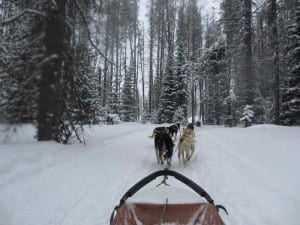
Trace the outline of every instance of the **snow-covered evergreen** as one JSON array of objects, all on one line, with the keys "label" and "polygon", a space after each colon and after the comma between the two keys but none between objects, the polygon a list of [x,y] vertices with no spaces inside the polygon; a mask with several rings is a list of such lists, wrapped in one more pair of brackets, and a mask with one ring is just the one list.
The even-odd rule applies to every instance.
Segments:
[{"label": "snow-covered evergreen", "polygon": [[295,20],[293,24],[289,26],[289,31],[288,35],[290,43],[290,46],[288,46],[288,51],[287,58],[289,65],[287,72],[284,77],[284,82],[282,98],[282,105],[281,118],[284,124],[289,125],[300,125],[300,5],[299,2],[295,10]]},{"label": "snow-covered evergreen", "polygon": [[244,125],[244,127],[246,127],[250,126],[253,121],[255,114],[254,115],[253,107],[249,105],[245,105],[243,109],[242,116],[240,119],[240,120]]},{"label": "snow-covered evergreen", "polygon": [[136,111],[137,107],[133,85],[134,87],[134,80],[133,82],[134,76],[133,78],[134,74],[133,67],[130,67],[129,71],[125,75],[125,79],[124,84],[122,89],[121,104],[121,108],[120,112],[121,118],[123,121],[127,121],[127,122],[131,121],[135,121],[137,117]]}]

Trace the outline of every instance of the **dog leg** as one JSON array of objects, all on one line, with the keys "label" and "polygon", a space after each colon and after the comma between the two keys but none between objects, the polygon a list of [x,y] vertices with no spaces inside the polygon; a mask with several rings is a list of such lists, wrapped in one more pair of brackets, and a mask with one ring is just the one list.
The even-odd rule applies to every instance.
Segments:
[{"label": "dog leg", "polygon": [[186,164],[188,160],[187,161],[188,156],[188,152],[186,148],[185,147],[184,152],[183,156],[184,154],[183,165],[186,166]]},{"label": "dog leg", "polygon": [[160,164],[163,164],[163,155],[161,154],[159,158],[160,158]]},{"label": "dog leg", "polygon": [[171,158],[168,158],[167,161],[167,168],[170,168],[171,166]]},{"label": "dog leg", "polygon": [[179,159],[179,161],[182,165],[183,163],[184,152],[182,152],[182,150],[178,153],[180,154]]},{"label": "dog leg", "polygon": [[190,160],[195,150],[195,148],[194,144],[191,144],[189,158],[188,156],[188,160]]},{"label": "dog leg", "polygon": [[184,143],[183,142],[179,142],[178,145],[178,155],[179,163],[183,164],[184,156]]},{"label": "dog leg", "polygon": [[156,154],[157,163],[161,163],[160,162],[159,149],[156,148],[155,150]]},{"label": "dog leg", "polygon": [[181,151],[182,150],[178,149],[178,158],[180,164],[181,162]]}]

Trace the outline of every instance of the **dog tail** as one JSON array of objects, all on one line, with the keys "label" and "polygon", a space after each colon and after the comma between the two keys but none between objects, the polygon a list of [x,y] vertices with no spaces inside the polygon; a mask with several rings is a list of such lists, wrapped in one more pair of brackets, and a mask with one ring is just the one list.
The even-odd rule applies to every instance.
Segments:
[{"label": "dog tail", "polygon": [[151,133],[153,134],[147,137],[151,138],[154,138],[155,134],[156,133]]}]

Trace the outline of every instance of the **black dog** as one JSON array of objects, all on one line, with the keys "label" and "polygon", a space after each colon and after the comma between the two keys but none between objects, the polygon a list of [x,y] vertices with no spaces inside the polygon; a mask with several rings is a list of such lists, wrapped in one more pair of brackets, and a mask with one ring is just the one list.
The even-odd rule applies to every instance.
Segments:
[{"label": "black dog", "polygon": [[168,127],[169,133],[172,138],[175,136],[176,137],[177,137],[177,133],[180,128],[180,124],[178,123],[173,125],[172,125]]},{"label": "black dog", "polygon": [[156,133],[154,141],[156,154],[157,162],[163,165],[164,161],[167,161],[167,165],[170,166],[171,160],[173,154],[173,150],[174,144],[169,134],[163,133]]}]

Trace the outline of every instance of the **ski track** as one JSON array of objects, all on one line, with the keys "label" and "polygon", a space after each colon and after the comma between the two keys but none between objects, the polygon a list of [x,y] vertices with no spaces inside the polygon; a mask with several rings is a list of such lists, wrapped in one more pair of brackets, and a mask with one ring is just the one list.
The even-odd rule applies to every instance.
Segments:
[{"label": "ski track", "polygon": [[[64,157],[60,158],[60,161],[55,161],[52,159],[58,159],[54,156],[61,153],[60,145],[55,143],[51,143],[54,149],[58,149],[58,151],[52,153],[54,157],[50,158],[44,158],[42,152],[34,155],[30,154],[28,156],[24,153],[20,151],[8,160],[7,163],[0,165],[0,174],[2,178],[0,181],[0,189],[13,182],[19,181],[22,182],[22,179],[26,179],[27,176],[35,176],[40,173],[45,169],[46,170],[57,166],[65,162],[70,160],[70,156],[71,158],[77,157],[72,153],[68,154]],[[113,135],[108,135],[98,139],[97,143],[93,144],[98,147],[100,142],[102,146],[107,143],[112,142],[119,139],[120,137],[128,135],[128,131],[126,129],[125,131],[117,132]],[[142,128],[137,129],[131,131],[133,132],[137,132],[142,130]],[[38,166],[43,164],[43,168],[41,171],[41,167]],[[42,144],[40,147],[37,146],[36,148],[42,148]],[[24,148],[24,144],[19,147]],[[78,157],[81,157],[81,154],[78,154]]]},{"label": "ski track", "polygon": [[[275,222],[270,211],[272,208],[272,204],[268,204],[269,200],[278,201],[278,205],[288,201],[296,206],[296,202],[292,199],[294,198],[279,189],[268,172],[256,167],[256,163],[247,158],[243,157],[242,154],[237,154],[238,150],[237,148],[243,147],[247,148],[246,144],[237,140],[241,138],[247,138],[240,136],[232,136],[228,133],[222,132],[213,132],[213,137],[208,130],[202,130],[204,138],[200,138],[200,142],[206,147],[205,152],[210,152],[211,158],[206,160],[207,164],[212,163],[206,166],[206,170],[216,172],[217,176],[208,176],[210,181],[214,181],[219,183],[218,188],[222,190],[208,189],[216,193],[216,196],[228,196],[227,200],[224,199],[224,204],[227,208],[231,216],[225,216],[223,217],[227,224],[246,224],[250,225],[263,224],[275,225],[287,224],[286,221],[279,220]],[[281,213],[291,214],[296,215],[296,209],[292,212],[286,212],[284,204]],[[243,198],[240,196],[236,197],[233,193],[243,193]],[[255,217],[252,215],[265,215],[262,217]],[[238,146],[234,144],[238,142]],[[260,199],[256,197],[260,195]],[[231,177],[227,176],[229,173]],[[213,160],[215,163],[211,162]]]},{"label": "ski track", "polygon": [[[249,183],[249,178],[253,183],[253,179],[259,182],[261,181],[256,178],[257,171],[250,164],[230,153],[226,148],[224,144],[215,139],[219,140],[221,139],[206,135],[205,138],[208,143],[213,143],[213,147],[210,149],[206,149],[206,151],[212,150],[213,151],[215,163],[207,167],[209,171],[214,171],[214,168],[219,168],[220,171],[224,173],[228,172],[232,175],[232,174],[236,174],[235,180],[239,180],[242,184],[243,183],[242,187],[237,187],[241,189]],[[243,210],[239,210],[239,209],[240,207],[234,207],[234,193],[232,193],[232,188],[228,186],[228,182],[226,182],[226,179],[230,179],[224,174],[222,178],[217,172],[214,177],[210,177],[210,181],[214,181],[219,183],[216,188],[221,189],[223,193],[215,189],[216,194],[223,196],[228,196],[230,200],[223,203],[227,208],[230,214],[236,215],[243,215],[243,223],[251,225],[260,224],[259,218],[251,218],[251,215],[255,214],[264,209],[258,205],[256,206],[258,207],[249,209],[248,206],[247,210],[250,216]],[[245,196],[245,203],[256,197],[248,188],[244,188],[243,192]],[[236,219],[236,221],[230,221],[230,224],[236,223],[237,224],[241,224],[241,220]],[[230,165],[234,160],[236,169],[232,168]],[[244,205],[241,209],[246,207],[243,202],[239,202],[240,206]],[[237,173],[234,170],[243,172]],[[221,158],[223,162],[217,160]],[[244,171],[251,171],[250,173],[248,172],[244,173]],[[238,214],[236,214],[235,210],[238,210]],[[236,185],[236,182],[231,182],[235,185]],[[253,212],[249,213],[249,211],[250,210]]]},{"label": "ski track", "polygon": [[[139,156],[133,157],[129,153],[122,164],[118,158],[125,149],[116,149],[113,147],[116,140],[120,143],[124,142],[124,146],[126,146],[126,150],[134,149],[135,146],[128,145],[128,139],[146,129],[143,128],[124,132],[121,132],[116,135],[106,136],[104,140],[100,140],[101,144],[101,151],[98,150],[97,143],[89,154],[95,155],[95,158],[100,158],[99,154],[105,158],[100,161],[104,164],[101,168],[101,177],[98,182],[92,185],[75,200],[72,203],[69,208],[65,209],[63,214],[57,224],[62,225],[69,225],[76,224],[76,221],[82,221],[82,224],[106,224],[108,223],[107,219],[105,221],[101,221],[101,217],[99,217],[99,221],[91,221],[97,214],[101,216],[101,212],[106,212],[105,218],[109,218],[109,215],[107,210],[108,206],[102,205],[101,207],[101,202],[111,202],[114,204],[109,208],[113,209],[114,205],[119,202],[119,198],[112,198],[111,196],[103,195],[103,187],[113,193],[118,193],[120,186],[129,187],[135,180],[131,182],[126,179],[114,179],[120,176],[120,172],[124,170],[124,163],[128,164],[128,161],[135,161],[140,162],[135,158]],[[136,170],[136,165],[132,164],[135,166],[126,169],[126,173],[130,174],[134,174]],[[114,162],[114,156],[119,162],[113,165],[104,162]],[[115,154],[105,154],[106,151],[113,151]],[[124,194],[123,193],[119,193],[118,197]],[[106,178],[105,182],[102,178]]]},{"label": "ski track", "polygon": [[[270,218],[266,221],[259,217],[253,217],[253,215],[258,215],[267,210],[265,204],[262,204],[264,200],[260,200],[256,198],[257,189],[254,193],[249,187],[251,182],[256,182],[258,186],[271,192],[277,192],[278,190],[266,182],[267,175],[263,174],[253,166],[253,162],[249,162],[246,158],[243,158],[239,155],[233,153],[228,147],[234,143],[234,138],[230,138],[226,135],[217,137],[213,137],[207,134],[201,137],[201,128],[196,131],[196,135],[200,141],[196,145],[196,151],[194,156],[190,163],[185,167],[179,164],[177,158],[177,151],[174,155],[171,169],[179,171],[189,177],[199,184],[206,190],[208,190],[212,197],[218,203],[224,204],[230,212],[232,216],[228,216],[221,212],[226,223],[229,224],[245,224],[249,225],[266,224],[275,225],[274,221]],[[163,169],[163,166],[157,165],[154,153],[153,139],[148,142],[145,146],[141,147],[141,151],[146,151],[141,154],[143,157],[141,163],[137,164],[138,168],[132,167],[133,175],[136,171],[147,170],[139,176],[141,178],[146,174],[158,169]],[[233,191],[233,187],[236,183],[234,182],[230,183],[232,186],[228,185],[228,180],[232,179],[226,175],[222,176],[223,171],[228,171],[236,176],[234,180],[239,180],[237,187],[234,189],[241,189],[237,192],[243,192],[245,196],[244,199],[239,198],[235,200]],[[129,188],[140,179],[118,180],[113,184]],[[81,205],[77,204],[77,210],[72,209],[72,214],[77,215],[83,215],[77,212],[91,208],[92,206],[87,207],[80,201]],[[140,158],[136,156],[124,159],[124,161],[132,161],[139,162]],[[108,219],[100,220],[98,224],[108,224]],[[114,171],[122,170],[123,165],[121,163],[118,168],[114,168]],[[70,219],[70,222],[62,223],[64,225],[70,225],[75,222]],[[118,194],[119,198],[128,190],[125,188],[123,193]],[[117,204],[119,199],[109,199]],[[229,200],[222,199],[221,196],[228,196]],[[92,193],[91,196],[98,195],[97,191]],[[126,133],[121,136],[127,140]],[[106,213],[104,218],[109,218],[109,214]],[[201,148],[201,144],[205,145],[205,149]],[[108,209],[104,205],[101,210]],[[113,193],[117,192],[118,188],[111,192]],[[112,183],[107,180],[106,185]],[[230,163],[234,161],[235,167]],[[195,170],[199,170],[199,173],[195,173]],[[97,207],[97,201],[93,204]],[[279,220],[278,225],[283,224]],[[255,207],[250,207],[249,205],[255,205]],[[87,225],[90,224],[87,218]],[[134,132],[129,135],[134,136]],[[113,172],[108,170],[108,174]],[[114,142],[111,139],[109,143]],[[260,174],[259,178],[256,174]],[[140,132],[140,129],[135,132]],[[147,132],[144,136],[147,137]],[[128,174],[131,174],[127,169]]]},{"label": "ski track", "polygon": [[[8,160],[6,164],[0,166],[0,174],[2,178],[0,182],[0,188],[3,188],[13,182],[21,182],[28,177],[33,176],[37,176],[40,172],[41,174],[44,170],[48,170],[60,164],[63,164],[66,160],[66,159],[70,160],[69,156],[70,157],[74,157],[74,154],[70,154],[63,157],[58,161],[53,160],[58,158],[54,156],[60,154],[60,150],[55,152],[54,151],[51,157],[44,158],[42,152],[38,154],[26,156],[22,155],[14,157],[10,160]],[[55,146],[56,149],[59,146]]]}]

